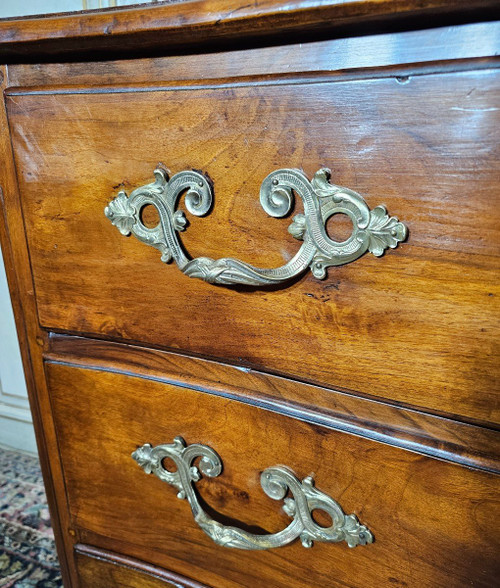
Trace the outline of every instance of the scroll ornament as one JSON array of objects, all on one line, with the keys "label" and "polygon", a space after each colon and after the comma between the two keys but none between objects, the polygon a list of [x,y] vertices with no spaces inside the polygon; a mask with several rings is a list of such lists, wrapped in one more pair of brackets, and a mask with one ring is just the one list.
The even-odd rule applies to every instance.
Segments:
[{"label": "scroll ornament", "polygon": [[[210,447],[199,444],[187,445],[181,437],[175,437],[173,444],[164,444],[153,447],[149,444],[145,444],[132,453],[132,457],[147,474],[154,474],[161,480],[175,487],[178,491],[177,497],[188,501],[195,521],[214,542],[221,546],[246,550],[262,550],[285,546],[299,537],[304,547],[312,547],[314,541],[336,543],[344,541],[351,547],[372,543],[373,537],[367,527],[359,523],[355,515],[345,515],[339,504],[326,494],[315,488],[312,477],[307,477],[300,481],[291,470],[283,466],[276,466],[265,469],[261,475],[261,485],[265,493],[274,500],[284,500],[283,510],[293,521],[283,530],[273,534],[262,535],[254,534],[238,528],[224,525],[210,517],[203,509],[194,487],[203,474],[209,477],[216,477],[222,472],[222,461],[216,452]],[[323,510],[331,517],[332,523],[330,527],[322,527],[313,520],[311,513],[316,509]],[[165,458],[170,458],[178,469],[173,473],[163,467],[162,463]],[[192,464],[197,458],[201,458],[198,467]],[[289,492],[293,497],[286,496]]]},{"label": "scroll ornament", "polygon": [[[160,250],[162,262],[168,263],[173,260],[185,275],[202,279],[213,284],[263,286],[277,284],[291,280],[310,268],[315,278],[324,279],[328,267],[350,263],[368,251],[378,257],[388,248],[394,248],[407,237],[407,227],[395,217],[389,217],[384,206],[378,206],[371,210],[361,196],[352,190],[329,183],[330,170],[322,167],[310,182],[301,170],[281,169],[271,172],[263,181],[260,191],[260,204],[271,217],[282,218],[291,212],[295,193],[303,200],[304,214],[296,214],[287,231],[303,244],[292,259],[279,268],[258,268],[239,260],[231,258],[212,259],[207,257],[190,258],[184,251],[177,235],[189,225],[184,212],[176,209],[180,196],[185,192],[185,206],[192,215],[202,216],[208,213],[212,205],[213,196],[211,183],[204,175],[196,171],[183,171],[170,178],[162,168],[154,170],[155,182],[138,188],[129,195],[122,191],[105,207],[105,214],[124,236],[133,234],[137,239]],[[343,242],[335,242],[327,235],[326,222],[334,214],[346,214],[354,224],[351,235]],[[157,209],[160,221],[156,227],[147,228],[140,219],[141,210],[150,203]]]}]

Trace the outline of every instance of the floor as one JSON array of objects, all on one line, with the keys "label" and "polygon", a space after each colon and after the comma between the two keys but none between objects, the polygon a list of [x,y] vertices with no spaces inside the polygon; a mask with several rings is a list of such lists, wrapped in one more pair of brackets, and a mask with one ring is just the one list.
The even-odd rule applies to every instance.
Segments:
[{"label": "floor", "polygon": [[0,588],[61,588],[62,584],[52,531],[38,458],[29,454],[13,450],[0,446]]}]

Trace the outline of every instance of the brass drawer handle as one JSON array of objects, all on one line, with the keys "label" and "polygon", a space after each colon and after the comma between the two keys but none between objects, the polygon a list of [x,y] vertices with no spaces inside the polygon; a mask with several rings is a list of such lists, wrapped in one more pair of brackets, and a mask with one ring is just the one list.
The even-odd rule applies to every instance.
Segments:
[{"label": "brass drawer handle", "polygon": [[[193,486],[201,477],[200,472],[210,477],[217,477],[222,472],[222,462],[217,453],[210,447],[199,444],[187,445],[181,437],[176,437],[173,444],[164,444],[153,447],[149,444],[145,444],[132,453],[132,457],[144,470],[147,474],[153,473],[161,480],[177,488],[178,492],[177,497],[181,499],[187,498],[196,522],[207,535],[216,543],[222,546],[248,550],[261,550],[284,546],[300,537],[303,547],[311,547],[314,541],[337,543],[345,540],[350,547],[370,543],[374,540],[371,532],[359,522],[355,515],[345,515],[339,504],[329,496],[315,488],[312,477],[306,477],[301,481],[285,466],[277,466],[265,469],[261,475],[261,485],[267,495],[276,500],[284,499],[283,511],[293,519],[285,529],[275,534],[261,535],[253,534],[241,529],[221,524],[210,517],[203,509]],[[332,526],[325,528],[315,523],[311,514],[316,509],[325,511],[332,518]],[[169,471],[163,467],[162,462],[166,458],[172,459],[178,469],[174,472]],[[195,458],[201,458],[198,467],[192,465]],[[285,497],[289,491],[294,498]]]},{"label": "brass drawer handle", "polygon": [[[205,257],[191,259],[185,254],[177,233],[186,229],[187,220],[183,212],[175,208],[181,194],[186,192],[185,202],[187,210],[194,215],[201,216],[207,214],[212,204],[212,187],[205,176],[195,171],[183,171],[174,175],[170,180],[163,169],[154,170],[155,182],[138,188],[128,197],[122,190],[105,209],[105,214],[124,236],[132,234],[141,241],[160,250],[162,261],[169,262],[173,259],[187,276],[200,278],[213,284],[236,285],[263,285],[278,284],[296,277],[310,267],[314,276],[319,279],[326,278],[326,268],[346,264],[355,260],[368,251],[379,257],[387,247],[394,248],[406,238],[408,228],[395,217],[389,217],[384,206],[378,206],[371,211],[360,195],[353,191],[329,183],[330,170],[324,168],[317,171],[311,182],[300,170],[282,169],[271,172],[263,181],[260,191],[260,204],[270,216],[279,218],[287,215],[293,207],[294,192],[302,198],[304,205],[304,214],[296,214],[288,230],[296,239],[304,241],[296,255],[286,264],[278,268],[262,269],[232,258],[213,259]],[[347,215],[353,223],[353,230],[349,238],[342,242],[334,242],[327,234],[325,224],[331,216],[339,213]],[[156,227],[148,228],[140,220],[141,209],[150,203],[158,210],[160,221]]]}]

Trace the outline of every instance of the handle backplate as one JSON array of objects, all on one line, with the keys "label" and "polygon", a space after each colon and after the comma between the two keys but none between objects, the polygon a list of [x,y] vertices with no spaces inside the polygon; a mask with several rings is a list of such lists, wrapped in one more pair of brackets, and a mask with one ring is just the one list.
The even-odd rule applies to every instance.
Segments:
[{"label": "handle backplate", "polygon": [[[195,491],[194,484],[201,478],[201,474],[211,477],[217,477],[222,471],[222,462],[217,453],[210,447],[199,444],[187,445],[181,437],[176,437],[173,444],[165,444],[154,447],[147,443],[132,453],[133,458],[147,474],[153,473],[161,480],[178,489],[177,498],[188,500],[196,523],[213,541],[222,546],[248,550],[261,550],[285,546],[299,537],[304,547],[311,547],[314,541],[336,543],[344,541],[351,547],[373,542],[373,536],[366,526],[362,525],[354,514],[346,515],[338,503],[326,494],[315,488],[312,477],[307,477],[300,481],[291,470],[283,466],[269,467],[261,473],[261,484],[264,491],[271,499],[284,500],[283,511],[293,519],[284,530],[273,534],[261,535],[251,533],[235,527],[223,525],[209,516],[203,509]],[[322,527],[313,520],[312,515],[313,510],[323,510],[331,517],[332,523],[330,527]],[[171,458],[177,467],[175,473],[165,469],[162,463],[165,458]],[[201,458],[198,467],[192,464],[196,458]]]},{"label": "handle backplate", "polygon": [[[285,282],[301,274],[309,267],[316,279],[326,278],[326,268],[346,264],[357,259],[367,251],[381,257],[386,248],[395,248],[407,235],[406,226],[395,217],[389,217],[383,205],[370,210],[363,198],[352,190],[329,183],[330,170],[322,168],[309,181],[302,171],[293,169],[281,169],[271,172],[263,181],[260,191],[260,202],[265,211],[272,217],[284,217],[292,210],[295,194],[299,195],[304,204],[304,214],[295,215],[288,231],[297,239],[303,242],[295,256],[279,268],[259,268],[232,258],[213,259],[206,257],[190,258],[184,251],[177,234],[185,230],[188,223],[183,211],[175,209],[179,198],[184,192],[186,209],[193,215],[203,216],[210,210],[213,198],[211,182],[198,171],[183,171],[170,178],[162,168],[154,170],[155,182],[138,188],[129,195],[122,191],[105,209],[105,214],[124,236],[132,234],[141,241],[160,250],[162,261],[169,262],[173,259],[186,276],[200,278],[212,284],[264,286]],[[327,235],[326,223],[333,214],[346,214],[354,224],[351,235],[343,242],[335,242]],[[141,209],[148,204],[155,206],[158,211],[160,221],[156,227],[148,228],[141,222]]]}]

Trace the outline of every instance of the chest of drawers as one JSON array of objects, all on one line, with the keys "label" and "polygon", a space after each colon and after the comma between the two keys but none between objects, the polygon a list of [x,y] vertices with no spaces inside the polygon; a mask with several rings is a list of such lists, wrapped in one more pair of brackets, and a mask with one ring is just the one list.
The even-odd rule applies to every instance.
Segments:
[{"label": "chest of drawers", "polygon": [[307,587],[346,586],[493,586],[498,575],[499,478],[498,225],[499,30],[493,2],[319,2],[259,2],[249,5],[233,2],[176,2],[152,7],[0,22],[3,102],[0,117],[2,244],[17,320],[41,457],[66,587],[90,588],[118,586]]}]

